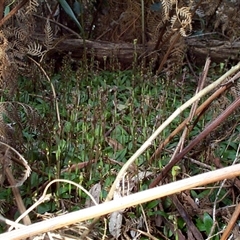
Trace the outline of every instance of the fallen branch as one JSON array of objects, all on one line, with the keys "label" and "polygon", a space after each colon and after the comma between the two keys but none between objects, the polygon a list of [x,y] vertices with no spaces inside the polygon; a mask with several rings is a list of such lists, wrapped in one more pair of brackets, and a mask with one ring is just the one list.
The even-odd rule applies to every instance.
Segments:
[{"label": "fallen branch", "polygon": [[[131,67],[136,56],[139,61],[144,58],[150,63],[153,57],[152,53],[156,53],[162,49],[154,50],[154,45],[151,43],[147,43],[145,48],[142,44],[126,43],[115,43],[106,41],[94,40],[84,40],[79,38],[69,39],[63,38],[60,40],[56,39],[56,42],[59,41],[55,47],[53,51],[65,55],[70,53],[71,57],[75,59],[81,59],[85,56],[89,57],[93,57],[102,63],[105,61],[110,62],[114,62],[114,60],[119,63],[120,63],[122,68],[126,68]],[[201,41],[201,39],[193,38],[187,38],[186,43],[188,47],[188,51],[193,58],[195,62],[204,63],[207,56],[210,57],[212,62],[222,62],[227,59],[230,59],[234,61],[239,61],[240,40],[233,43],[222,41],[209,39],[208,41]],[[44,35],[40,35],[33,36],[34,39],[40,42],[44,42]],[[159,66],[159,73],[163,66]],[[164,62],[161,58],[160,61]]]}]

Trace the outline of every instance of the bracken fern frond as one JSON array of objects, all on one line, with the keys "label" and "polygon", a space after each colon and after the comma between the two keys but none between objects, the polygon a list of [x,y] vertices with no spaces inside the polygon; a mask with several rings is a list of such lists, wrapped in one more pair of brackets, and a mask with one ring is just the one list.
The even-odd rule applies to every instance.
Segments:
[{"label": "bracken fern frond", "polygon": [[52,49],[53,45],[53,33],[50,23],[49,19],[47,19],[44,30],[45,34],[45,37],[44,44],[47,50],[47,51],[51,49]]},{"label": "bracken fern frond", "polygon": [[36,12],[37,12],[37,8],[39,5],[38,0],[30,0],[27,7],[26,6],[27,11],[26,14],[30,14]]}]

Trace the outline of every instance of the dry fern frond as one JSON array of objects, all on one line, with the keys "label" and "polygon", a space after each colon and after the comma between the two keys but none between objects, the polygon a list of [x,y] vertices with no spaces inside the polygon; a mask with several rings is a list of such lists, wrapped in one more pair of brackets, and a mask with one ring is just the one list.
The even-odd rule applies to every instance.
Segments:
[{"label": "dry fern frond", "polygon": [[44,30],[45,34],[45,39],[44,44],[47,50],[47,51],[51,49],[53,46],[53,41],[54,41],[53,37],[53,33],[50,23],[49,19],[47,19]]},{"label": "dry fern frond", "polygon": [[27,127],[36,127],[38,124],[39,117],[37,113],[33,108],[28,105],[17,102],[1,102],[0,105],[0,163],[2,171],[1,177],[1,181],[4,181],[4,169],[12,164],[13,173],[17,182],[15,186],[20,186],[26,179],[29,175],[31,171],[29,166],[27,162],[20,154],[16,149],[21,150],[22,152],[23,146],[22,128]]},{"label": "dry fern frond", "polygon": [[121,14],[118,20],[118,23],[115,28],[118,33],[117,36],[117,40],[124,39],[124,41],[132,41],[132,39],[139,39],[139,31],[141,31],[141,17],[140,19],[141,13],[141,6],[139,3],[131,1],[128,1],[126,10]]},{"label": "dry fern frond", "polygon": [[27,53],[32,56],[42,57],[45,53],[47,51],[42,50],[42,45],[41,45],[38,43],[34,42],[30,42],[29,46],[28,44],[28,49]]},{"label": "dry fern frond", "polygon": [[177,13],[180,19],[182,19],[182,18],[190,24],[191,22],[192,16],[190,11],[190,7],[182,7],[177,9]]},{"label": "dry fern frond", "polygon": [[34,31],[35,27],[35,23],[34,18],[32,12],[26,12],[26,9],[20,9],[15,16],[16,16],[16,22],[15,20],[14,24],[10,24],[10,26],[20,28],[24,30],[28,36],[28,40],[30,39],[32,34]]},{"label": "dry fern frond", "polygon": [[[9,144],[13,147],[19,149],[20,149],[23,143],[22,137],[21,133],[23,128],[29,127],[35,130],[36,126],[39,124],[40,118],[36,110],[34,109],[30,106],[29,105],[18,102],[1,102],[0,105],[0,139],[4,142]],[[15,127],[11,127],[11,124],[15,125],[13,126]]]},{"label": "dry fern frond", "polygon": [[27,53],[27,49],[26,45],[30,40],[31,31],[33,31],[33,25],[32,16],[23,11],[21,8],[15,15],[14,21],[9,22],[5,23],[3,29],[0,34],[0,38],[4,39],[3,41],[6,46],[0,46],[2,51],[2,55],[0,61],[0,89],[5,95],[5,99],[11,98],[15,91],[17,86],[17,77],[20,72],[24,69],[25,65],[24,58]]},{"label": "dry fern frond", "polygon": [[181,8],[177,8],[176,11],[176,15],[173,16],[171,20],[171,28],[175,31],[179,30],[180,34],[185,37],[187,36],[187,31],[190,33],[192,29],[191,20],[192,22],[192,16],[189,7],[183,7]]},{"label": "dry fern frond", "polygon": [[37,8],[39,5],[38,0],[30,0],[28,6],[26,7],[27,11],[26,14],[31,14],[35,12],[37,12]]},{"label": "dry fern frond", "polygon": [[13,37],[20,41],[24,41],[23,42],[27,39],[28,35],[26,31],[26,30],[23,29],[18,27],[13,27],[9,26],[8,28],[4,28],[3,33],[4,31],[4,36],[8,39],[13,39]]},{"label": "dry fern frond", "polygon": [[16,74],[17,74],[15,66],[11,63],[8,52],[9,48],[9,43],[1,30],[0,35],[0,90],[9,92],[9,95],[13,95],[12,94],[16,87]]},{"label": "dry fern frond", "polygon": [[[31,36],[35,29],[35,23],[33,15],[36,11],[39,4],[39,0],[29,0],[26,7],[23,7],[17,11],[12,18],[4,23],[2,30],[0,33],[0,90],[4,100],[11,99],[15,91],[17,84],[17,78],[19,73],[25,71],[26,65],[25,58],[28,54],[42,58],[46,51],[42,46],[31,39]],[[0,183],[3,183],[4,179],[4,169],[8,168],[10,163],[14,163],[12,168],[17,180],[17,185],[21,185],[30,174],[30,169],[26,161],[17,151],[22,152],[24,149],[22,131],[23,129],[36,127],[39,121],[39,117],[36,111],[28,105],[17,102],[5,101],[7,102],[0,102],[0,162],[1,176]],[[46,48],[49,49],[52,47],[52,42],[53,36],[49,22],[48,22],[45,30],[47,35],[46,39],[48,39]],[[19,3],[19,1],[14,1],[13,6]]]},{"label": "dry fern frond", "polygon": [[[171,79],[174,75],[176,75],[181,67],[182,67],[184,59],[186,45],[183,37],[181,37],[177,44],[176,44],[172,50],[170,55],[168,58],[167,62],[166,67],[163,71],[167,73],[167,77]],[[170,42],[174,40],[175,36],[176,33],[171,37]]]},{"label": "dry fern frond", "polygon": [[[4,123],[15,123],[19,125],[22,129],[21,123],[21,120],[19,112],[15,111],[17,110],[13,103],[11,102],[1,102],[0,105],[0,122]],[[2,127],[1,128],[2,130]]]},{"label": "dry fern frond", "polygon": [[149,11],[147,14],[147,21],[146,19],[147,28],[149,32],[150,35],[151,33],[151,40],[157,40],[158,38],[159,32],[162,27],[163,27],[164,23],[162,20],[163,18],[162,13],[161,11],[155,12]]},{"label": "dry fern frond", "polygon": [[175,16],[172,16],[170,20],[172,30],[173,29],[174,30],[178,29],[180,25],[179,26],[179,23],[177,27],[178,19],[177,15],[173,15]]},{"label": "dry fern frond", "polygon": [[5,199],[0,199],[0,214],[4,215],[4,209],[6,209],[6,203],[7,203]]},{"label": "dry fern frond", "polygon": [[191,33],[192,29],[191,25],[186,26],[188,27],[181,27],[179,31],[181,35],[181,36],[186,37]]},{"label": "dry fern frond", "polygon": [[169,20],[170,16],[169,16],[170,14],[171,9],[172,11],[173,5],[174,3],[175,5],[176,1],[168,0],[162,0],[162,6],[164,14],[163,22],[164,21],[165,21]]}]

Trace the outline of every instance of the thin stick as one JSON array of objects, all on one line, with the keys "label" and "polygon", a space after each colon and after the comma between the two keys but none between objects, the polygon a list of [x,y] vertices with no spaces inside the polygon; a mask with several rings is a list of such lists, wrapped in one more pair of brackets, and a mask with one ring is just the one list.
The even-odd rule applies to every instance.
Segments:
[{"label": "thin stick", "polygon": [[[25,206],[21,197],[19,189],[13,185],[17,185],[16,184],[15,180],[9,168],[6,168],[5,171],[6,176],[8,181],[9,181],[10,185],[14,186],[11,189],[15,198],[18,209],[21,215],[22,214],[26,211],[26,210]],[[31,223],[30,217],[27,215],[25,215],[23,219],[23,223],[26,225],[30,225]]]},{"label": "thin stick", "polygon": [[228,224],[221,238],[221,240],[225,240],[229,238],[228,237],[230,234],[233,228],[236,223],[237,220],[240,214],[240,202],[236,207],[234,212],[229,222],[228,223]]}]

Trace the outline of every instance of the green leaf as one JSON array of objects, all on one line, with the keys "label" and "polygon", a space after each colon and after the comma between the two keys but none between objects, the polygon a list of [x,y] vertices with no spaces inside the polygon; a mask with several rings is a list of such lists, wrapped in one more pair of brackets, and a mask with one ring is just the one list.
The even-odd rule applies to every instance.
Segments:
[{"label": "green leaf", "polygon": [[208,235],[210,234],[212,226],[213,226],[213,221],[211,217],[208,213],[204,213],[203,220],[206,232]]},{"label": "green leaf", "polygon": [[82,34],[83,32],[83,30],[81,25],[74,14],[74,13],[69,5],[66,0],[58,0],[58,1],[62,7],[69,17],[73,18],[72,19],[77,25],[81,32]]},{"label": "green leaf", "polygon": [[79,1],[75,0],[74,4],[73,5],[73,9],[76,15],[79,16],[82,14],[83,10],[82,6]]},{"label": "green leaf", "polygon": [[122,161],[123,161],[125,156],[127,152],[127,148],[123,148],[125,149],[118,151],[115,158],[117,159],[115,160]]},{"label": "green leaf", "polygon": [[186,225],[186,223],[182,218],[178,218],[177,220],[177,224],[179,229],[183,229]]},{"label": "green leaf", "polygon": [[31,187],[35,187],[39,185],[39,179],[40,181],[39,176],[36,172],[32,172],[30,176]]},{"label": "green leaf", "polygon": [[4,17],[9,14],[10,10],[10,9],[9,5],[5,7],[4,12]]},{"label": "green leaf", "polygon": [[152,201],[148,203],[146,208],[149,209],[151,209],[155,207],[159,204],[159,200],[155,200],[153,201]]},{"label": "green leaf", "polygon": [[196,221],[196,225],[199,231],[204,232],[206,229],[204,224],[201,218],[197,218]]},{"label": "green leaf", "polygon": [[72,131],[72,126],[71,122],[66,122],[64,126],[64,130],[66,133],[70,133],[71,129]]},{"label": "green leaf", "polygon": [[37,207],[37,212],[41,214],[51,211],[55,210],[56,208],[57,207],[53,205],[55,204],[51,202],[45,202],[47,203],[43,203]]},{"label": "green leaf", "polygon": [[12,2],[5,7],[4,12],[4,17],[9,14],[10,10],[10,6],[16,1],[14,0]]}]

